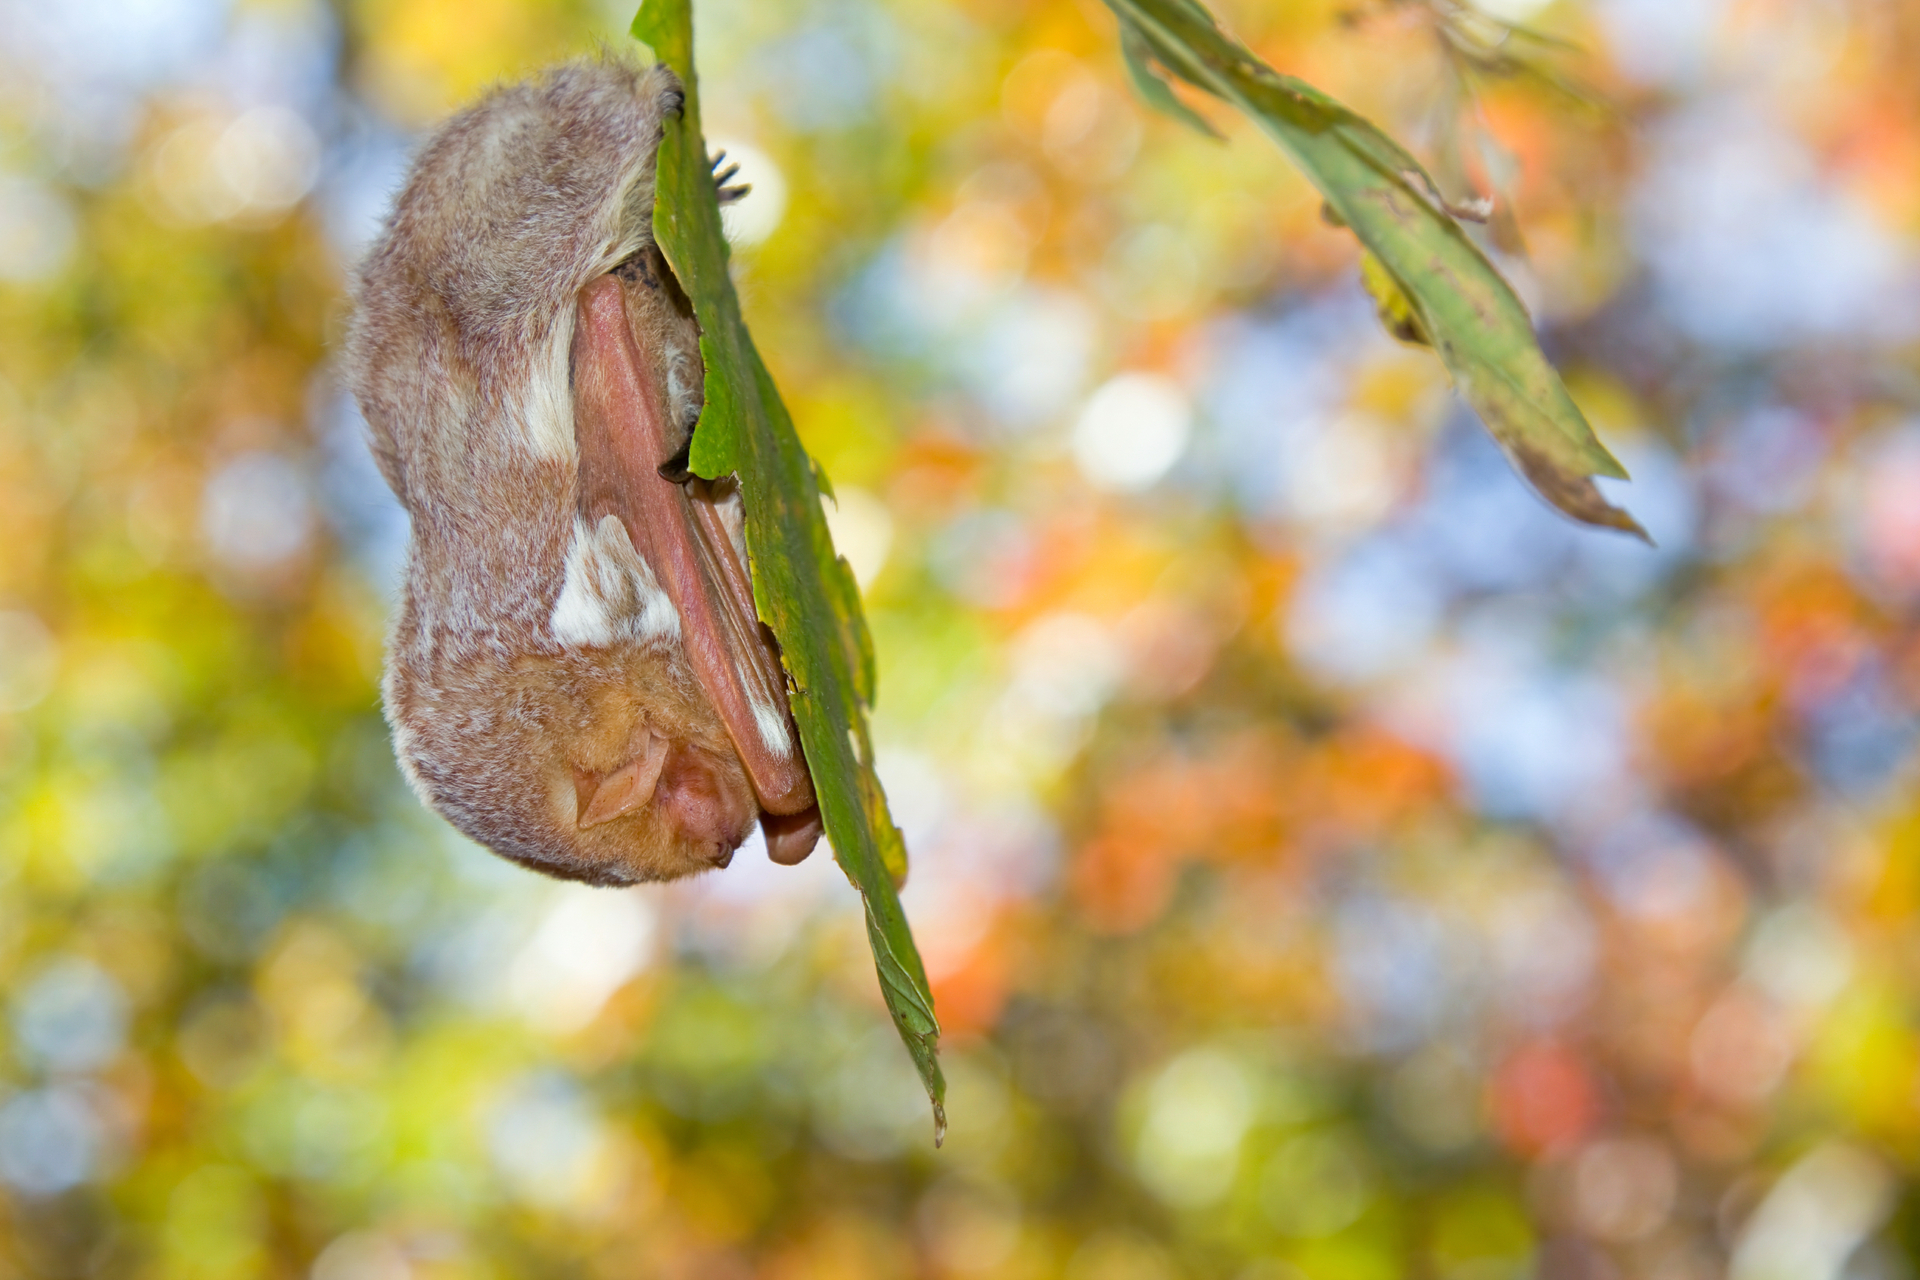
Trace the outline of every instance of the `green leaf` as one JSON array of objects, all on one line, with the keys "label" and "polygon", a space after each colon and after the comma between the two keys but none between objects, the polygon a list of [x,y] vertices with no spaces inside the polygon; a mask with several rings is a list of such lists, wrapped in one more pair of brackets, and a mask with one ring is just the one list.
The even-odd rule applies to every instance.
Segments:
[{"label": "green leaf", "polygon": [[1369,288],[1377,300],[1397,294],[1407,309],[1398,329],[1421,334],[1434,348],[1459,389],[1515,465],[1548,501],[1577,520],[1647,536],[1631,515],[1605,502],[1592,477],[1626,478],[1627,472],[1599,441],[1540,348],[1526,309],[1504,279],[1447,211],[1431,178],[1412,156],[1376,127],[1305,82],[1277,73],[1221,29],[1195,0],[1105,0],[1121,21],[1122,42],[1137,38],[1171,74],[1240,108],[1271,135],[1315,184],[1338,221],[1350,227],[1379,266]]},{"label": "green leaf", "polygon": [[695,433],[690,467],[709,479],[735,472],[740,477],[755,599],[760,616],[780,642],[790,681],[793,710],[835,858],[862,896],[881,992],[932,1101],[937,1145],[945,1133],[944,1081],[937,1059],[939,1028],[927,979],[896,892],[907,871],[906,851],[875,772],[866,714],[874,692],[872,646],[851,572],[833,548],[822,509],[817,473],[746,327],[728,269],[729,256],[700,122],[689,0],[645,0],[631,31],[679,74],[687,93],[682,117],[668,121],[658,160],[654,229],[657,242],[694,304],[706,368],[706,403]]},{"label": "green leaf", "polygon": [[1212,124],[1177,97],[1161,73],[1151,62],[1153,56],[1151,48],[1135,29],[1122,25],[1121,44],[1125,64],[1136,90],[1147,103],[1164,114],[1189,126],[1209,137],[1219,140],[1224,137]]},{"label": "green leaf", "polygon": [[1363,287],[1374,302],[1378,316],[1383,326],[1393,337],[1410,344],[1431,346],[1412,303],[1389,272],[1374,255],[1363,250],[1361,258],[1361,280]]}]

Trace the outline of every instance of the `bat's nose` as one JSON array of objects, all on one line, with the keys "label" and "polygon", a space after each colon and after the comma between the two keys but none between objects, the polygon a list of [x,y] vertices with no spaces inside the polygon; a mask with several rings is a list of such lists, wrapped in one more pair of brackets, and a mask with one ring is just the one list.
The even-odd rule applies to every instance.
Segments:
[{"label": "bat's nose", "polygon": [[724,867],[752,829],[757,813],[749,784],[737,762],[726,761],[702,748],[676,742],[670,751],[658,785],[656,800],[671,829],[678,832],[688,853]]}]

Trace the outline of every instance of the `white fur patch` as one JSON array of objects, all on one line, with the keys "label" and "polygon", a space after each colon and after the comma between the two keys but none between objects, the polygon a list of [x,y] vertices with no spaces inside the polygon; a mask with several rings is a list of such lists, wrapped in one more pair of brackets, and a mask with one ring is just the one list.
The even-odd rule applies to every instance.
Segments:
[{"label": "white fur patch", "polygon": [[597,260],[592,264],[589,279],[604,274],[652,243],[650,216],[623,226],[628,209],[643,210],[650,214],[653,204],[651,183],[645,191],[638,189],[649,157],[639,154],[614,187],[608,198],[594,214],[594,223],[605,231]]},{"label": "white fur patch", "polygon": [[760,736],[768,751],[783,759],[791,754],[793,745],[787,731],[787,719],[782,709],[768,705],[749,693],[748,698]]},{"label": "white fur patch", "polygon": [[679,643],[680,617],[646,561],[633,546],[621,521],[609,514],[592,527],[577,517],[566,556],[564,581],[549,620],[554,638],[565,646],[606,647],[622,642]]},{"label": "white fur patch", "polygon": [[507,406],[508,416],[518,429],[518,434],[537,458],[568,461],[576,457],[574,410],[569,373],[575,316],[570,306],[557,317],[551,334],[533,351],[528,378],[515,401]]},{"label": "white fur patch", "polygon": [[[508,407],[523,439],[536,457],[569,461],[577,456],[574,415],[569,369],[576,316],[572,303],[559,308],[551,334],[532,354],[530,376],[518,402]],[[629,170],[592,215],[593,222],[607,229],[596,260],[591,263],[585,279],[596,279],[651,242],[650,227],[644,221],[633,227],[621,227],[621,215],[646,163],[646,156],[636,156]],[[641,203],[650,210],[651,199]]]}]

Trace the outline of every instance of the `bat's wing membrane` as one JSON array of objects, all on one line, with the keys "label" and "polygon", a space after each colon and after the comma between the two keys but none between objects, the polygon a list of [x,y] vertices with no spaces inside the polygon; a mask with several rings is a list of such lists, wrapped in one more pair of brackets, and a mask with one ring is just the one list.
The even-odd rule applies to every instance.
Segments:
[{"label": "bat's wing membrane", "polygon": [[590,283],[579,296],[573,375],[576,428],[581,454],[581,502],[590,518],[603,510],[616,514],[679,614],[685,653],[703,692],[724,724],[766,816],[769,849],[778,861],[796,861],[810,850],[820,831],[812,786],[786,703],[784,672],[753,605],[750,580],[706,482],[674,483],[658,473],[678,449],[668,430],[669,401],[632,331],[622,281],[607,275]]}]

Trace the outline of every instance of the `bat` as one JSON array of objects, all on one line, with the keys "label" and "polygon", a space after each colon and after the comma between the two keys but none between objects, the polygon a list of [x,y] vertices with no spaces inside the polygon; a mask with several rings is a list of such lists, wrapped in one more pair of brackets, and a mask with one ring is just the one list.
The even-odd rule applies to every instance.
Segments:
[{"label": "bat", "polygon": [[[704,405],[704,373],[693,307],[651,236],[657,148],[684,95],[672,70],[607,60],[569,63],[527,83],[500,88],[445,123],[425,144],[358,275],[344,361],[382,472],[412,520],[403,587],[390,634],[382,694],[397,757],[414,792],[457,828],[505,857],[547,874],[604,885],[666,880],[726,865],[758,820],[774,862],[797,863],[813,849],[823,827],[790,709],[777,644],[755,615],[737,481],[705,481],[687,470],[691,435]],[[744,194],[728,168],[715,176],[724,199]]]}]

